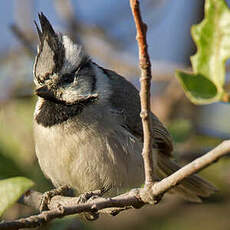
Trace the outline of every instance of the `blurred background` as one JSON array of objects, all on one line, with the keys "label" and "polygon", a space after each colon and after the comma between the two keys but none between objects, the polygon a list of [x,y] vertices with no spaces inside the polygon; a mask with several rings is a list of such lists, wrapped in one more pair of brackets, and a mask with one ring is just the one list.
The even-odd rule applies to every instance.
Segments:
[{"label": "blurred background", "polygon": [[[16,176],[24,176],[33,180],[36,184],[35,190],[45,191],[53,187],[49,181],[45,179],[37,163],[34,151],[32,124],[33,114],[36,99],[33,95],[33,80],[32,71],[34,58],[38,41],[33,20],[38,20],[37,13],[42,11],[49,19],[56,30],[68,34],[72,39],[81,43],[96,62],[124,76],[139,88],[138,52],[135,37],[135,29],[128,1],[102,0],[86,1],[74,0],[9,0],[0,2],[0,26],[1,30],[0,43],[0,179]],[[141,2],[141,8],[143,17],[148,26],[148,37],[149,53],[152,60],[152,111],[165,123],[173,137],[175,146],[174,157],[183,165],[208,151],[217,145],[224,139],[230,138],[230,123],[228,119],[230,112],[230,105],[221,103],[204,106],[195,106],[186,98],[174,75],[175,68],[190,70],[190,56],[196,52],[190,33],[190,26],[199,22],[203,19],[204,1],[200,0],[189,1],[185,0],[146,0]],[[85,222],[75,217],[70,217],[55,221],[37,229],[48,230],[99,229],[121,229],[196,230],[204,229],[215,230],[229,229],[230,223],[229,215],[230,211],[230,157],[226,157],[199,174],[211,181],[221,190],[202,204],[193,204],[171,195],[165,196],[163,200],[159,205],[121,213],[116,217],[104,216],[95,222]],[[3,219],[10,219],[30,215],[34,211],[17,203],[4,214]]]}]

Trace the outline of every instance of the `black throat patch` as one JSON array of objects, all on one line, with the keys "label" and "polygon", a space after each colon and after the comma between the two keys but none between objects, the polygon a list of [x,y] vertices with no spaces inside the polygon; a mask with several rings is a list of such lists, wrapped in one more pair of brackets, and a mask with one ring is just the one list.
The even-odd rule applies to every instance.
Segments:
[{"label": "black throat patch", "polygon": [[95,103],[96,98],[89,98],[89,99],[73,105],[70,105],[62,103],[57,103],[47,100],[45,100],[41,106],[40,110],[38,114],[35,118],[35,119],[39,125],[40,124],[45,127],[50,127],[54,125],[60,124],[77,115],[81,113],[85,107],[91,104]]}]

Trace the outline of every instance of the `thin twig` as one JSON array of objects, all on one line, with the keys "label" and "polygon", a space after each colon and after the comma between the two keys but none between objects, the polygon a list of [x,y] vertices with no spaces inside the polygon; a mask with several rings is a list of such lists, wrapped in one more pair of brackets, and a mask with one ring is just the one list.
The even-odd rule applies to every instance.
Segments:
[{"label": "thin twig", "polygon": [[151,65],[150,60],[147,49],[146,33],[147,29],[147,25],[143,23],[139,7],[139,0],[130,0],[130,4],[135,23],[136,24],[137,36],[136,38],[138,43],[139,51],[139,58],[141,73],[141,79],[140,77],[141,85],[140,95],[141,105],[141,114],[143,129],[143,134],[144,140],[142,154],[144,160],[145,176],[145,187],[152,186],[153,182],[153,176],[156,176],[156,174],[153,170],[157,167],[152,167],[156,165],[155,159],[152,156],[152,140],[151,130],[150,107],[150,95],[151,77],[152,79],[151,72]]}]

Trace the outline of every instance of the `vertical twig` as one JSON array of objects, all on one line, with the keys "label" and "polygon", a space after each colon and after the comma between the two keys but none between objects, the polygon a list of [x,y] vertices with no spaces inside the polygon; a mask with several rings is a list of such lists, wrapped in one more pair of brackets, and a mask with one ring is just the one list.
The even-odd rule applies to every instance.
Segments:
[{"label": "vertical twig", "polygon": [[146,38],[147,26],[142,20],[140,11],[139,6],[139,0],[130,0],[130,4],[136,27],[137,33],[136,39],[137,39],[139,50],[139,58],[141,73],[141,79],[140,77],[141,85],[140,95],[141,105],[141,113],[140,115],[142,119],[143,131],[144,141],[142,155],[144,160],[145,174],[145,186],[151,186],[153,183],[153,176],[157,176],[156,175],[153,170],[155,170],[156,167],[153,168],[153,164],[156,165],[156,162],[153,162],[152,151],[152,139],[151,130],[150,107],[150,95],[151,77],[152,79],[151,72],[151,65],[150,60],[147,49],[147,43]]}]

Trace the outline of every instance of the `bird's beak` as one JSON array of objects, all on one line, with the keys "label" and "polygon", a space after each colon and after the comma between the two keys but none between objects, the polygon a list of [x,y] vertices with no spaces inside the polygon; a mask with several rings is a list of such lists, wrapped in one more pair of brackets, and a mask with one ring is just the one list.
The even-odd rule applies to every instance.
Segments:
[{"label": "bird's beak", "polygon": [[50,89],[45,85],[41,87],[36,89],[35,92],[36,95],[43,98],[47,100],[54,101],[56,101],[57,100],[52,90]]}]

